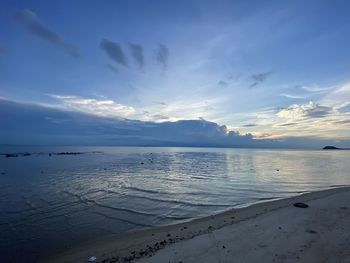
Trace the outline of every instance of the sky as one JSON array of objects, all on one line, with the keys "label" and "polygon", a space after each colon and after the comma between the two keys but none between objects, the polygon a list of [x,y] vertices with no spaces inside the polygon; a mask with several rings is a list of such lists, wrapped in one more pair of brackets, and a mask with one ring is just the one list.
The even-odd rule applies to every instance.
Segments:
[{"label": "sky", "polygon": [[5,1],[0,2],[0,99],[7,102],[26,104],[47,109],[46,115],[52,109],[89,116],[94,120],[131,120],[158,125],[165,123],[188,120],[194,120],[216,124],[221,133],[247,135],[254,140],[287,141],[297,138],[307,144],[316,141],[329,140],[350,144],[350,32],[349,1],[223,1],[188,0],[184,1],[132,1]]}]

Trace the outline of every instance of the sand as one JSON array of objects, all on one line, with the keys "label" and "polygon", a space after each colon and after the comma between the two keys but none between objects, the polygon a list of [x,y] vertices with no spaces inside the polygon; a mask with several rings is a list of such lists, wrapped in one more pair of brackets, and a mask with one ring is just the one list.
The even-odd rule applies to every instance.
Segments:
[{"label": "sand", "polygon": [[[257,204],[244,208],[230,210],[226,212],[180,224],[128,233],[120,237],[88,244],[71,250],[44,261],[65,263],[87,262],[92,255],[97,258],[94,262],[162,262],[261,262],[350,262],[350,187],[339,187],[332,189],[309,193],[290,198]],[[298,208],[292,205],[298,201],[307,204],[309,208]]]}]

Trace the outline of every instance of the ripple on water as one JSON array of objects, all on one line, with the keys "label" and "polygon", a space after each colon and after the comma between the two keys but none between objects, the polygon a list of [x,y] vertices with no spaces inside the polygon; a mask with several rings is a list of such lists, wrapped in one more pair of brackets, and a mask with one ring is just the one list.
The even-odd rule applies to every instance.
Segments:
[{"label": "ripple on water", "polygon": [[[55,252],[53,248],[61,249],[68,245],[72,245],[107,235],[120,233],[128,230],[178,222],[257,202],[263,202],[298,194],[312,190],[326,188],[332,185],[345,185],[350,183],[346,171],[350,171],[349,152],[335,152],[227,149],[145,148],[110,148],[85,148],[88,152],[104,150],[104,154],[72,156],[51,156],[39,155],[32,158],[0,158],[0,167],[7,173],[0,175],[0,247],[6,247],[6,255],[17,253],[18,257],[27,259],[41,251]],[[18,252],[18,243],[23,249]],[[22,152],[31,152],[27,148]]]}]

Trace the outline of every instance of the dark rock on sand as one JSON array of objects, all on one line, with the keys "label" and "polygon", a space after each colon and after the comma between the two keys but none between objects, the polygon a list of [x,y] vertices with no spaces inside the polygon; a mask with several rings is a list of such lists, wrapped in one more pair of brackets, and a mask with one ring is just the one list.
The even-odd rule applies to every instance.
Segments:
[{"label": "dark rock on sand", "polygon": [[303,203],[295,203],[293,204],[295,207],[302,208],[308,208],[309,206],[307,204]]}]

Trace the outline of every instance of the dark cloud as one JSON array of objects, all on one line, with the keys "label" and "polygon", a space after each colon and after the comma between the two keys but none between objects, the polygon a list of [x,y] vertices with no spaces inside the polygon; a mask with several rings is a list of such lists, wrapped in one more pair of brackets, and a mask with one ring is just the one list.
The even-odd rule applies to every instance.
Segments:
[{"label": "dark cloud", "polygon": [[109,69],[115,73],[118,73],[119,72],[118,68],[113,65],[108,63],[107,66]]},{"label": "dark cloud", "polygon": [[[184,120],[173,122],[167,121],[159,123],[126,119],[122,118],[111,118],[98,116],[75,111],[60,110],[55,108],[29,104],[22,104],[0,99],[0,118],[5,129],[0,129],[0,143],[25,143],[48,144],[57,143],[68,144],[70,143],[88,145],[122,145],[179,146],[238,146],[249,145],[253,143],[253,139],[251,135],[242,135],[237,132],[232,132],[228,133],[226,126],[221,126],[215,123],[204,120]],[[168,116],[160,115],[149,115],[158,119],[166,120]]]},{"label": "dark cloud", "polygon": [[305,115],[306,117],[315,118],[319,118],[324,117],[333,113],[333,108],[325,106],[321,106],[317,104],[315,104],[315,107],[305,110]]},{"label": "dark cloud", "polygon": [[343,106],[338,109],[339,112],[342,113],[350,113],[350,103],[348,103],[348,104]]},{"label": "dark cloud", "polygon": [[59,35],[51,30],[43,24],[35,13],[26,9],[21,11],[16,11],[13,15],[14,19],[21,25],[30,33],[35,36],[50,42],[50,43],[63,50],[72,56],[76,58],[80,56],[80,53],[78,48],[68,43]]},{"label": "dark cloud", "polygon": [[267,72],[265,73],[260,73],[251,75],[251,79],[254,81],[250,86],[250,88],[252,88],[258,85],[266,80],[269,74],[270,76],[271,72]]},{"label": "dark cloud", "polygon": [[241,126],[243,127],[254,127],[258,125],[255,124],[247,124],[245,125]]},{"label": "dark cloud", "polygon": [[107,39],[103,39],[100,44],[100,46],[106,53],[109,57],[111,59],[120,64],[124,66],[128,66],[128,63],[127,58],[122,49],[119,43],[111,41]]},{"label": "dark cloud", "polygon": [[260,139],[268,138],[272,136],[272,134],[270,133],[265,133],[261,134],[257,137]]},{"label": "dark cloud", "polygon": [[164,115],[158,114],[156,114],[152,116],[154,118],[160,120],[165,120],[170,118]]},{"label": "dark cloud", "polygon": [[70,144],[79,145],[102,145],[115,146],[119,145],[132,146],[185,146],[220,147],[237,147],[288,148],[307,148],[320,149],[326,145],[333,145],[343,147],[350,147],[350,140],[327,139],[312,137],[289,137],[282,139],[268,139],[272,134],[264,134],[255,140],[251,134],[241,134],[236,131],[228,131],[226,126],[202,119],[198,120],[184,120],[173,122],[167,121],[159,123],[141,121],[126,119],[119,119],[103,117],[76,112],[63,110],[31,104],[24,104],[0,99],[0,117],[3,129],[0,129],[0,143],[9,144],[66,145]]},{"label": "dark cloud", "polygon": [[258,85],[260,83],[257,82],[252,83],[249,87],[252,88]]},{"label": "dark cloud", "polygon": [[143,48],[142,46],[138,44],[134,44],[130,43],[129,45],[132,56],[135,61],[139,67],[139,68],[143,68],[144,63],[144,59]]},{"label": "dark cloud", "polygon": [[228,83],[226,81],[220,80],[218,83],[219,86],[224,87],[228,85]]},{"label": "dark cloud", "polygon": [[157,50],[156,49],[155,58],[156,62],[164,68],[162,69],[166,69],[168,65],[169,55],[169,50],[166,45],[160,44]]},{"label": "dark cloud", "polygon": [[265,81],[267,77],[270,73],[271,72],[267,72],[267,73],[254,74],[252,75],[252,79],[256,81],[257,82],[261,82]]},{"label": "dark cloud", "polygon": [[349,119],[336,121],[333,121],[333,123],[340,124],[350,124],[350,117]]},{"label": "dark cloud", "polygon": [[297,125],[299,123],[286,123],[282,124],[278,125],[278,126],[285,127]]}]

